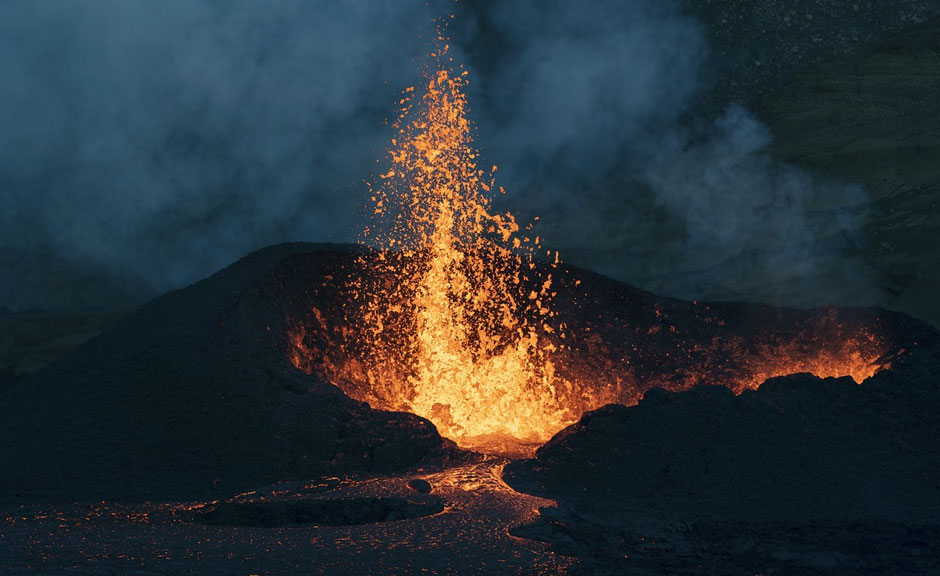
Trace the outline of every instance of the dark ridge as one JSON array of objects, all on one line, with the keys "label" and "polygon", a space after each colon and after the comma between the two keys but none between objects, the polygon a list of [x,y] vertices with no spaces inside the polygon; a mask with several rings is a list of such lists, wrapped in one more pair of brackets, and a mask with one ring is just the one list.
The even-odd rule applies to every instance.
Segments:
[{"label": "dark ridge", "polygon": [[880,372],[860,385],[847,378],[820,379],[807,373],[767,380],[759,389],[736,396],[723,386],[702,386],[678,393],[652,388],[637,406],[609,405],[584,415],[579,422],[560,432],[537,452],[536,458],[508,465],[504,477],[514,488],[555,498],[565,507],[596,513],[675,514],[687,518],[702,517],[751,521],[844,521],[848,520],[935,521],[940,511],[940,346],[898,357],[891,370]]}]

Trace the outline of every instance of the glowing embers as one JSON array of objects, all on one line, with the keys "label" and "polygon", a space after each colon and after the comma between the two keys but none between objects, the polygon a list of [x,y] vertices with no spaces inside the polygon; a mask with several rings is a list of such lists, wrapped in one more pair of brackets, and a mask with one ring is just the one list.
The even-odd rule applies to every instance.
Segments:
[{"label": "glowing embers", "polygon": [[848,309],[828,307],[809,311],[790,311],[778,320],[762,323],[758,320],[748,329],[737,328],[734,332],[715,339],[709,352],[710,357],[734,366],[734,374],[726,377],[724,383],[738,393],[746,389],[755,389],[769,378],[805,372],[821,378],[849,376],[859,384],[881,370],[890,368],[890,355],[897,351],[897,347],[890,344],[886,337],[882,319]]},{"label": "glowing embers", "polygon": [[[325,304],[294,325],[290,335],[290,354],[294,365],[340,387],[349,395],[380,409],[408,411],[430,419],[442,434],[458,442],[461,446],[491,453],[509,454],[529,452],[585,412],[620,398],[612,390],[590,389],[557,376],[549,352],[563,341],[556,333],[546,335],[520,321],[511,332],[491,317],[471,322],[460,291],[432,290],[433,278],[451,276],[450,282],[467,282],[469,274],[461,269],[465,262],[448,273],[429,253],[414,253],[409,256],[372,252],[359,257],[355,265],[317,289],[317,300]],[[387,300],[370,300],[379,288],[413,291],[413,295],[383,309],[377,306]],[[513,289],[519,298],[527,298],[533,291],[531,278]],[[407,282],[409,271],[425,269],[415,286]]]},{"label": "glowing embers", "polygon": [[[441,48],[433,53],[425,91],[406,90],[389,153],[390,168],[381,176],[381,185],[372,189],[374,221],[363,233],[363,242],[379,251],[358,261],[365,274],[343,281],[346,330],[337,335],[326,323],[320,328],[330,334],[330,347],[340,347],[342,359],[319,361],[319,367],[306,365],[299,350],[306,332],[293,334],[296,366],[319,372],[353,396],[374,403],[378,408],[407,410],[432,420],[441,433],[463,445],[500,444],[508,438],[516,442],[543,442],[582,413],[613,399],[585,397],[569,382],[557,378],[551,356],[564,338],[551,310],[552,274],[537,274],[533,255],[540,241],[523,235],[511,214],[493,213],[488,195],[495,189],[492,174],[479,168],[466,113],[465,73],[451,70],[444,38],[439,39]],[[320,355],[337,356],[323,347]]]},{"label": "glowing embers", "polygon": [[890,368],[890,362],[885,356],[889,348],[882,337],[870,329],[844,325],[837,322],[831,311],[809,327],[787,341],[773,341],[772,335],[754,352],[749,363],[748,376],[737,383],[735,389],[738,393],[745,388],[756,388],[769,378],[804,372],[811,373],[821,378],[850,376],[858,385],[881,370]]}]

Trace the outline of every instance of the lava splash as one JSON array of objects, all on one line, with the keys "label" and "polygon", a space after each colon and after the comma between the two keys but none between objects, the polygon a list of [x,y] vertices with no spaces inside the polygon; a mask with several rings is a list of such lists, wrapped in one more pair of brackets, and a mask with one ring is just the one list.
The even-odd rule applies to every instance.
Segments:
[{"label": "lava splash", "polygon": [[363,233],[361,242],[377,250],[377,258],[359,260],[370,273],[345,285],[348,303],[345,318],[349,329],[340,345],[347,358],[342,362],[328,362],[320,372],[349,393],[358,389],[348,382],[361,379],[371,383],[367,392],[357,396],[382,408],[409,411],[432,420],[442,434],[464,445],[498,442],[507,437],[521,443],[540,443],[587,411],[614,399],[591,393],[556,374],[553,357],[564,338],[564,327],[554,319],[551,266],[535,266],[538,255],[557,265],[557,253],[541,252],[539,238],[521,229],[511,214],[493,211],[490,195],[497,190],[491,170],[480,169],[467,113],[466,72],[453,64],[445,38],[439,37],[439,47],[431,53],[424,90],[406,89],[388,154],[389,168],[371,189],[372,221]]}]

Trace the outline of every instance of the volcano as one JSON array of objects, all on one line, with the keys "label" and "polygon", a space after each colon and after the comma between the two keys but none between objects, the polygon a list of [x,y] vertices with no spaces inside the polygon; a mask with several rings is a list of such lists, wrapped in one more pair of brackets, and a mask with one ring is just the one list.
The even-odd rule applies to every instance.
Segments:
[{"label": "volcano", "polygon": [[315,572],[524,574],[658,572],[750,573],[852,571],[919,573],[940,567],[940,331],[905,314],[874,308],[782,308],[750,303],[685,301],[666,298],[561,262],[533,230],[492,207],[496,167],[481,169],[466,112],[465,71],[451,67],[446,39],[439,34],[422,90],[406,89],[386,170],[369,189],[373,217],[357,244],[279,244],[253,253],[201,282],[159,297],[32,376],[9,380],[0,389],[0,570],[183,572],[196,565],[208,572],[295,573]]},{"label": "volcano", "polygon": [[[327,356],[315,356],[333,337],[346,279],[371,274],[379,254],[355,245],[280,244],[254,253],[200,283],[149,302],[112,328],[37,374],[3,391],[0,489],[13,545],[23,546],[36,521],[15,520],[56,502],[77,516],[101,514],[99,502],[178,502],[169,508],[147,509],[151,530],[163,526],[183,545],[200,524],[184,513],[223,498],[227,507],[208,516],[215,522],[234,517],[240,530],[263,530],[278,515],[343,526],[343,518],[363,518],[365,532],[377,522],[402,530],[394,538],[421,538],[423,522],[455,522],[460,512],[448,506],[474,494],[485,518],[499,510],[516,511],[499,521],[527,539],[499,537],[501,555],[530,539],[578,558],[590,551],[582,539],[613,515],[622,521],[661,514],[759,523],[928,521],[939,514],[937,446],[940,439],[940,333],[913,317],[878,309],[822,308],[805,311],[739,303],[710,304],[670,300],[577,268],[538,264],[553,269],[557,319],[568,327],[566,347],[555,357],[558,373],[581,387],[572,397],[608,397],[616,402],[596,411],[576,412],[576,421],[525,460],[516,460],[500,480],[506,459],[532,454],[532,449],[500,441],[475,445],[477,456],[441,436],[432,421],[404,412],[382,411],[358,399],[368,382],[345,382],[346,391],[332,384],[317,369],[300,370],[299,349],[307,366],[322,366]],[[277,504],[278,513],[235,506],[263,494],[253,505],[341,493],[343,505]],[[405,485],[416,477],[428,483],[431,501]],[[348,350],[329,353],[329,362],[364,360],[343,356]],[[130,522],[133,514],[109,511],[114,522]],[[561,521],[551,507],[555,499],[567,515]],[[531,516],[534,508],[544,507],[542,519]]]},{"label": "volcano", "polygon": [[[369,362],[346,348],[329,349],[344,328],[344,286],[375,271],[367,262],[379,254],[353,245],[285,244],[259,251],[198,284],[156,299],[71,354],[5,392],[3,425],[6,468],[2,493],[18,497],[81,499],[211,497],[263,483],[334,473],[390,471],[454,449],[431,422],[403,411],[388,412],[356,398],[380,399],[367,380],[353,381],[348,375],[336,385],[327,381],[321,367],[347,362],[361,367]],[[721,385],[736,393],[756,388],[770,377],[807,372],[820,377],[846,377],[859,384],[874,373],[883,380],[903,366],[928,358],[937,341],[936,330],[907,316],[878,309],[787,309],[749,304],[684,302],[660,297],[578,268],[555,267],[557,320],[570,330],[554,358],[559,377],[580,387],[566,391],[573,422],[589,409],[579,399],[601,398],[631,406],[654,387],[676,392],[700,385]],[[537,448],[495,437],[474,447],[484,452],[526,454]]]}]

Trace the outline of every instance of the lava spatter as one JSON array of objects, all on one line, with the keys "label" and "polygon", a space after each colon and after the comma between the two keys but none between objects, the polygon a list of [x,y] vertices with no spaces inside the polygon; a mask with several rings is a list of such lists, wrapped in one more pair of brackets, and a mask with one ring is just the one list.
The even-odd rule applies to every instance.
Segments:
[{"label": "lava spatter", "polygon": [[[406,88],[388,152],[388,167],[371,188],[372,220],[362,235],[362,243],[378,251],[359,262],[368,273],[347,283],[349,329],[343,336],[344,360],[319,366],[329,379],[353,395],[386,409],[407,410],[432,420],[442,434],[466,446],[542,443],[585,411],[602,405],[605,401],[557,376],[552,357],[563,339],[563,327],[556,324],[552,308],[552,267],[558,255],[541,251],[539,238],[527,236],[511,214],[493,211],[490,196],[498,191],[493,175],[496,169],[482,170],[472,137],[473,128],[467,116],[467,72],[454,65],[443,35],[428,60],[423,88]],[[354,380],[369,382],[367,387],[343,384]],[[536,252],[547,257],[536,267]]]}]

